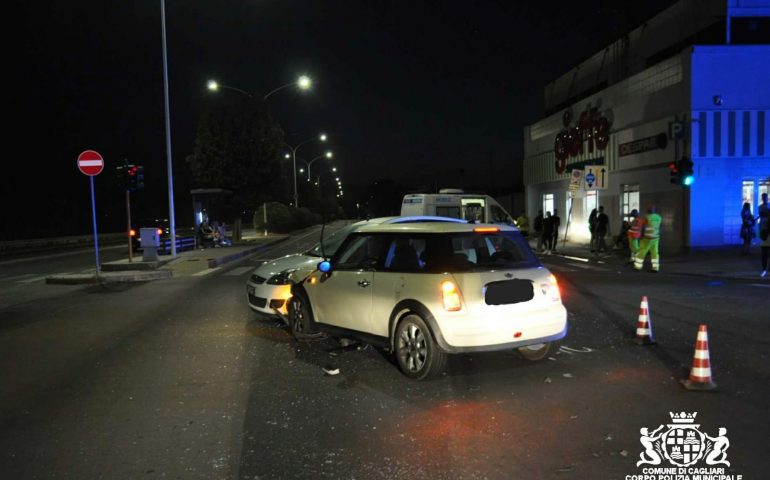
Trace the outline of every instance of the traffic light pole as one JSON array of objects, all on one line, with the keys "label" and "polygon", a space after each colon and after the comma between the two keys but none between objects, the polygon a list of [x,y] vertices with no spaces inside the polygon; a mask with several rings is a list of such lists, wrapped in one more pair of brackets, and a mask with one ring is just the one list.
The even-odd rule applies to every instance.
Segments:
[{"label": "traffic light pole", "polygon": [[126,200],[127,222],[127,227],[128,249],[128,259],[129,263],[132,263],[132,250],[131,227],[131,219],[130,196],[130,190],[126,189]]}]

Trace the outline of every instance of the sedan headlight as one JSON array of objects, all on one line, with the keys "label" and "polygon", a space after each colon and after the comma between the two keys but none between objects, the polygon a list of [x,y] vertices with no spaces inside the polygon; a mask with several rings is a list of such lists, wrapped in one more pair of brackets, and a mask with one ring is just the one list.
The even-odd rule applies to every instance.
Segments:
[{"label": "sedan headlight", "polygon": [[269,278],[266,283],[273,285],[287,285],[291,283],[290,277],[292,273],[296,271],[296,269],[291,269],[289,270],[285,270]]}]

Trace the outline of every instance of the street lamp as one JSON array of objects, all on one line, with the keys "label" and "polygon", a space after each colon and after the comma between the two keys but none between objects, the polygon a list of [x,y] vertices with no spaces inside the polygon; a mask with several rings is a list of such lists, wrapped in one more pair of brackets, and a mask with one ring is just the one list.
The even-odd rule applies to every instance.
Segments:
[{"label": "street lamp", "polygon": [[[333,158],[333,152],[331,151],[326,151],[325,153],[312,159],[308,162],[303,160],[307,166],[307,180],[310,181],[310,170],[312,163],[319,159],[323,158],[327,158],[329,159]],[[300,172],[304,171],[300,168]]]},{"label": "street lamp", "polygon": [[[312,86],[312,79],[306,75],[301,75],[296,81],[279,86],[281,87],[276,88],[264,95],[263,100],[267,100],[273,94],[281,90],[289,87],[296,86],[303,91],[309,90]],[[217,92],[220,88],[233,90],[253,98],[252,94],[244,90],[227,85],[221,84],[214,80],[209,80],[207,83],[207,88],[211,91]]]},{"label": "street lamp", "polygon": [[[293,169],[294,199],[294,207],[299,208],[298,201],[297,178],[296,152],[299,148],[304,145],[313,141],[317,140],[323,142],[327,141],[327,134],[322,133],[315,137],[312,137],[306,140],[301,142],[295,146],[292,146],[287,143],[286,146],[292,151],[293,166],[292,171]],[[287,155],[284,157],[288,157],[288,153]]]}]

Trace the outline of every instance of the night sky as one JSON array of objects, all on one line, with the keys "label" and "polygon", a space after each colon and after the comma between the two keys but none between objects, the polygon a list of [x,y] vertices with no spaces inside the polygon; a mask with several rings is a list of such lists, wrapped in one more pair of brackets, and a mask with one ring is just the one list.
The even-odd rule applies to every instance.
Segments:
[{"label": "night sky", "polygon": [[[208,78],[261,95],[306,73],[316,81],[311,93],[286,89],[270,97],[270,107],[293,143],[326,131],[346,185],[363,185],[378,179],[393,179],[409,187],[425,184],[480,186],[490,191],[516,187],[521,181],[522,127],[542,116],[542,86],[619,35],[670,4],[672,0],[638,1],[587,0],[576,2],[334,0],[231,0],[226,2],[166,0],[173,155],[177,176],[177,223],[190,224],[184,158],[191,153],[199,113],[219,96],[239,94],[225,90],[213,94],[205,88]],[[76,155],[89,147],[104,154],[108,169],[96,179],[100,219],[108,230],[123,217],[122,195],[110,173],[125,158],[145,166],[147,188],[135,199],[139,215],[163,215],[167,212],[160,9],[160,1],[112,2],[52,1],[13,3],[8,18],[14,25],[6,91],[10,124],[6,145],[11,145],[10,171],[1,177],[6,221],[0,239],[89,232],[90,211],[88,181],[76,168]],[[322,151],[311,146],[301,148],[299,156],[314,157]]]}]

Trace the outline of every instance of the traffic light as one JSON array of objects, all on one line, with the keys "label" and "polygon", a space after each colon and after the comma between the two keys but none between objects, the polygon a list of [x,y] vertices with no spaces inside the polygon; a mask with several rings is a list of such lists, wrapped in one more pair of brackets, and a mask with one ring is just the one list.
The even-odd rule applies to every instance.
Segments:
[{"label": "traffic light", "polygon": [[686,157],[682,157],[679,161],[678,167],[680,180],[682,185],[687,186],[692,185],[695,179],[694,176],[693,163],[690,159]]},{"label": "traffic light", "polygon": [[144,184],[144,167],[140,165],[136,165],[138,166],[135,166],[136,170],[135,172],[136,184],[136,190],[143,189],[145,185]]},{"label": "traffic light", "polygon": [[694,182],[695,178],[694,176],[693,163],[688,157],[681,157],[678,161],[669,163],[668,167],[670,171],[670,182],[673,184],[690,187]]},{"label": "traffic light", "polygon": [[144,167],[140,165],[126,165],[126,188],[128,191],[135,192],[140,189],[144,188]]},{"label": "traffic light", "polygon": [[670,171],[670,181],[672,184],[676,184],[678,185],[680,183],[679,170],[677,163],[678,162],[673,162],[669,163],[668,167]]}]

